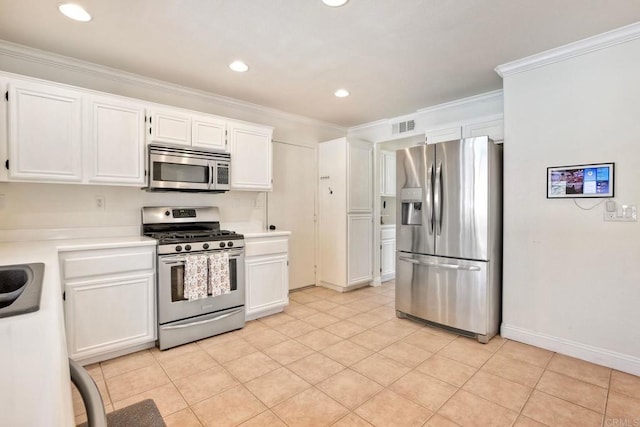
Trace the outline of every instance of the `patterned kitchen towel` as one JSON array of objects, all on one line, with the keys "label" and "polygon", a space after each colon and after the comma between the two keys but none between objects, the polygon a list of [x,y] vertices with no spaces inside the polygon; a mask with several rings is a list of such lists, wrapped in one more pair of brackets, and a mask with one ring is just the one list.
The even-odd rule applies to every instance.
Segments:
[{"label": "patterned kitchen towel", "polygon": [[207,275],[208,271],[207,266],[207,255],[188,255],[185,260],[184,283],[184,297],[189,300],[195,300],[207,297],[207,288],[208,284]]},{"label": "patterned kitchen towel", "polygon": [[230,285],[229,260],[229,256],[227,252],[219,252],[209,255],[209,287],[208,292],[214,297],[231,292]]}]

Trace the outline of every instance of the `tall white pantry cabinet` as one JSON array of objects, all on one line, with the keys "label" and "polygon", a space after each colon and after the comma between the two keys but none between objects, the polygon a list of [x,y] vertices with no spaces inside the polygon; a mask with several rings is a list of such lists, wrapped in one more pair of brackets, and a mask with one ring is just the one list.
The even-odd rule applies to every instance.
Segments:
[{"label": "tall white pantry cabinet", "polygon": [[319,280],[321,285],[339,291],[346,291],[363,285],[371,281],[373,276],[372,254],[373,250],[373,152],[371,144],[361,141],[344,138],[319,143]]}]

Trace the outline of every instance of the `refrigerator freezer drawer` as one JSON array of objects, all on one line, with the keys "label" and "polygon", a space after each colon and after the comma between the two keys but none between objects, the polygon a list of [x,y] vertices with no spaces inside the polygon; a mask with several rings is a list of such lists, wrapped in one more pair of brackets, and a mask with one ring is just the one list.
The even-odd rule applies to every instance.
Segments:
[{"label": "refrigerator freezer drawer", "polygon": [[489,276],[489,262],[462,260],[398,252],[396,266],[396,309],[404,313],[429,321],[480,335],[493,335],[495,328],[490,325],[493,315],[489,306],[494,307]]}]

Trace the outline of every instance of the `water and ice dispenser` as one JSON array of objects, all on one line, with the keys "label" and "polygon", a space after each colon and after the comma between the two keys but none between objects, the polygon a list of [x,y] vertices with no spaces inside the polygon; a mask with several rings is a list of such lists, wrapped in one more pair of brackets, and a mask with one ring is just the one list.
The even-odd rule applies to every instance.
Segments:
[{"label": "water and ice dispenser", "polygon": [[422,201],[423,199],[422,188],[418,187],[419,188],[405,188],[401,189],[401,225],[422,225]]}]

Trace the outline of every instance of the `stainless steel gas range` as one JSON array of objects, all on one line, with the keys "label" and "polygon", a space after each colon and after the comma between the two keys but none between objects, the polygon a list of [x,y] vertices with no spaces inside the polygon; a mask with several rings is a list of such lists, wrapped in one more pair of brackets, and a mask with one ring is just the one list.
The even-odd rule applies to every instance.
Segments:
[{"label": "stainless steel gas range", "polygon": [[[158,346],[162,350],[243,327],[245,320],[244,235],[220,229],[218,207],[143,207],[142,212],[142,234],[158,240],[157,284],[158,334]],[[225,284],[223,293],[211,287],[212,275],[219,279],[215,267],[224,271]],[[191,287],[201,285],[205,291],[198,297],[194,299]],[[194,267],[199,264],[202,268],[199,275],[193,276]],[[225,260],[220,269],[219,260]]]}]

